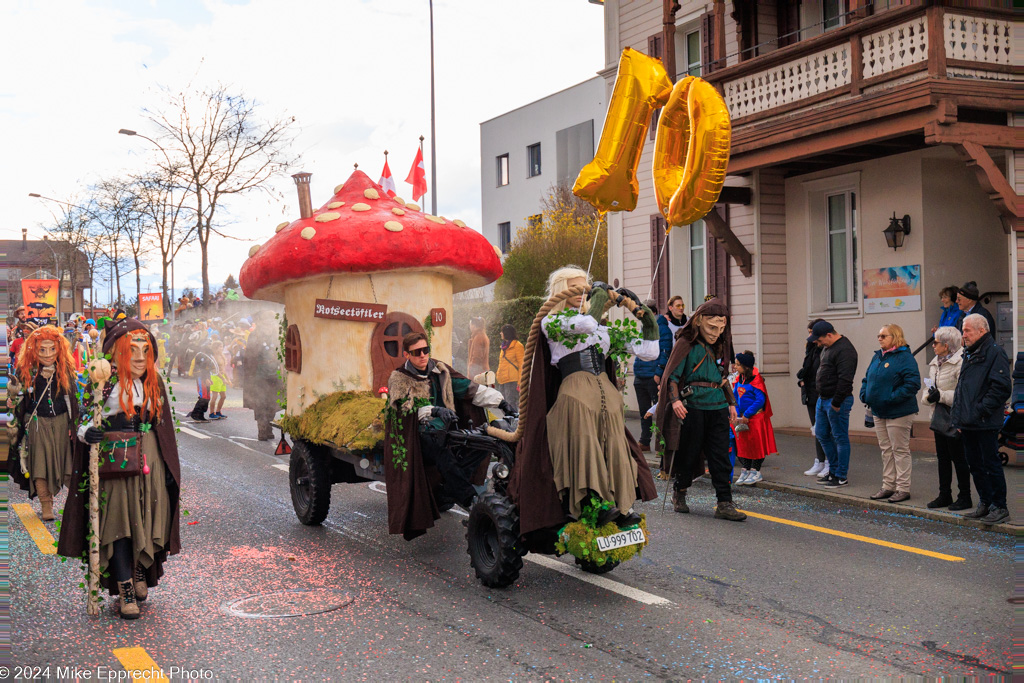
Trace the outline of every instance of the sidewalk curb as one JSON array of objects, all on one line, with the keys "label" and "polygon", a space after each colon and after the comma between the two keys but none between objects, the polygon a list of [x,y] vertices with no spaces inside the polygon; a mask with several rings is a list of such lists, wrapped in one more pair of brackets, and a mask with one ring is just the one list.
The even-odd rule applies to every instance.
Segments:
[{"label": "sidewalk curb", "polygon": [[756,483],[753,487],[794,494],[812,498],[828,500],[880,511],[901,513],[936,521],[1013,536],[1017,536],[1024,528],[1018,525],[1006,524],[987,525],[973,519],[968,519],[960,515],[904,505],[872,500],[828,491],[781,483],[763,481]]}]

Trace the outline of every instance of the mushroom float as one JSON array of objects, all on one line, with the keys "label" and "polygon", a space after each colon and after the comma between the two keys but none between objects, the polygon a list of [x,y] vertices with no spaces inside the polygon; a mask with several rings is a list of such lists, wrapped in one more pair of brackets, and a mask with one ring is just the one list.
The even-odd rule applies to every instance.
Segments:
[{"label": "mushroom float", "polygon": [[240,271],[239,281],[246,297],[284,303],[287,322],[285,338],[285,364],[287,371],[287,415],[298,416],[324,396],[341,392],[371,392],[373,397],[403,361],[401,339],[408,332],[430,330],[432,356],[448,363],[452,357],[451,317],[454,293],[491,283],[503,274],[497,250],[482,235],[460,222],[426,214],[417,206],[389,196],[363,172],[356,170],[322,207],[312,211],[308,172],[293,176],[299,191],[301,219],[279,225],[276,234],[263,245],[254,246]]}]

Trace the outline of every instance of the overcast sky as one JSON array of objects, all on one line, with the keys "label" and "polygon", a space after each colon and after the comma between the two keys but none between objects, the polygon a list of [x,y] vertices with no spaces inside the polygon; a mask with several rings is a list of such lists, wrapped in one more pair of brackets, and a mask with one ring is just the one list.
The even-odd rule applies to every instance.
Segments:
[{"label": "overcast sky", "polygon": [[[23,226],[37,239],[54,206],[28,196],[29,192],[79,202],[92,182],[155,162],[149,142],[116,134],[119,127],[154,136],[140,110],[161,107],[160,86],[176,89],[220,82],[258,101],[267,118],[285,114],[297,117],[295,152],[303,155],[298,170],[312,172],[313,205],[319,207],[356,164],[377,181],[386,149],[400,195],[409,198],[410,186],[404,183],[422,133],[429,179],[429,17],[427,0],[4,0],[0,9],[0,128],[3,144],[0,239],[19,239]],[[584,0],[434,0],[438,169],[438,213],[480,229],[479,122],[590,78],[603,66],[602,7]],[[211,283],[221,284],[229,272],[236,275],[251,243],[265,241],[279,222],[299,217],[291,178],[275,181],[285,201],[258,194],[234,201],[220,217],[226,232],[250,241],[236,242],[215,238],[211,245]],[[176,287],[199,284],[199,257],[193,252],[176,263]],[[144,273],[143,290],[160,280],[158,258]]]}]

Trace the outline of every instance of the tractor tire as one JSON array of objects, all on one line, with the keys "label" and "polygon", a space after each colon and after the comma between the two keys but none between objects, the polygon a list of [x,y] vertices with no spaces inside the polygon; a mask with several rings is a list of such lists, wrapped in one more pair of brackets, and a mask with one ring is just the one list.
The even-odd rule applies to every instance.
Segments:
[{"label": "tractor tire", "polygon": [[320,525],[327,516],[330,506],[331,484],[329,455],[301,440],[296,440],[292,449],[289,466],[289,477],[290,491],[294,510],[300,522],[305,525]]},{"label": "tractor tire", "polygon": [[575,564],[579,566],[581,570],[588,573],[600,575],[610,572],[616,568],[621,563],[617,561],[608,561],[601,565],[575,557]]},{"label": "tractor tire", "polygon": [[515,582],[523,566],[522,554],[519,547],[519,516],[515,507],[507,497],[498,493],[488,492],[478,497],[470,510],[467,532],[468,553],[477,577],[484,585],[493,588],[504,588]]}]

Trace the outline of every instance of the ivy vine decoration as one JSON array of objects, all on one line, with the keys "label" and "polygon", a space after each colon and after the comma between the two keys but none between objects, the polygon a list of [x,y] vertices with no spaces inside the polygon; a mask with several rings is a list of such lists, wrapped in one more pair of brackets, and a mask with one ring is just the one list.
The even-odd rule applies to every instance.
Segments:
[{"label": "ivy vine decoration", "polygon": [[[274,315],[279,319],[279,343],[277,351],[278,364],[277,369],[277,375],[285,387],[287,386],[287,381],[286,370],[284,370],[286,341],[288,325],[287,316],[279,313]],[[280,409],[287,410],[287,397],[286,388],[283,388],[277,391],[277,404]]]},{"label": "ivy vine decoration", "polygon": [[[597,538],[617,533],[621,529],[612,521],[600,527],[595,526],[600,511],[610,508],[613,504],[593,494],[582,503],[580,519],[567,525],[561,529],[555,547],[558,554],[570,554],[584,561],[600,566],[610,562],[622,562],[641,554],[642,549],[649,542],[602,551],[598,549]],[[645,539],[649,538],[646,525],[646,515],[641,515],[641,521],[638,526],[644,533]]]},{"label": "ivy vine decoration", "polygon": [[559,343],[571,350],[588,338],[589,334],[570,331],[568,329],[575,329],[569,319],[581,314],[577,310],[568,308],[553,314],[550,314],[544,324],[546,334],[549,340]]},{"label": "ivy vine decoration", "polygon": [[[433,405],[429,399],[423,398],[416,399],[400,399],[393,404],[387,401],[382,411],[386,430],[391,442],[392,456],[392,465],[395,470],[408,471],[408,452],[402,427],[403,420],[411,414],[417,413],[420,408]],[[411,400],[411,408],[407,408]]]},{"label": "ivy vine decoration", "polygon": [[432,320],[432,315],[428,314],[423,321],[423,327],[426,335],[428,346],[432,344],[432,339],[434,331]]}]

